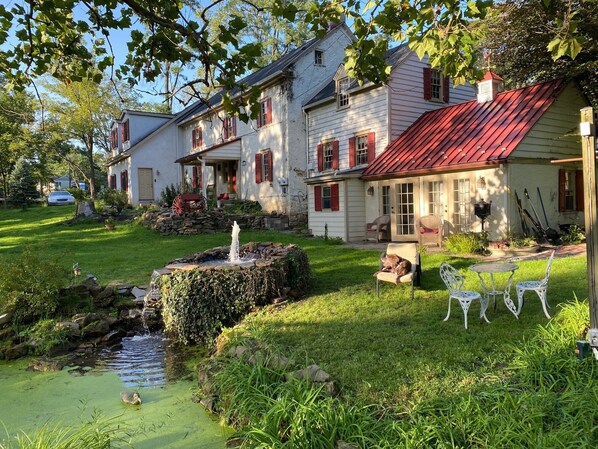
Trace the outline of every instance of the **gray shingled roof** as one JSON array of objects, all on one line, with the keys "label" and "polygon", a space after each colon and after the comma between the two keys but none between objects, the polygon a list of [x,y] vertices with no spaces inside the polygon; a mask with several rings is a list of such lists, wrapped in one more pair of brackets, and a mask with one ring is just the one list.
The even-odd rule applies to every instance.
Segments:
[{"label": "gray shingled roof", "polygon": [[[276,75],[280,74],[289,69],[294,62],[305,53],[309,51],[321,39],[315,38],[308,41],[299,47],[291,51],[272,63],[252,73],[241,79],[238,84],[250,87],[255,86]],[[176,119],[176,123],[180,123],[195,115],[200,115],[207,111],[209,107],[214,107],[220,104],[224,91],[220,91],[213,95],[207,102],[199,101],[194,103],[178,113]],[[237,88],[230,93],[233,95],[239,93],[241,89]]]},{"label": "gray shingled roof", "polygon": [[[386,60],[387,64],[393,67],[399,64],[410,54],[410,50],[407,44],[404,44],[388,50],[386,54]],[[335,80],[332,78],[328,82],[323,89],[322,89],[303,106],[307,107],[328,99],[332,100],[335,96],[336,92]],[[349,88],[349,90],[355,89],[359,87],[357,80],[352,79]]]}]

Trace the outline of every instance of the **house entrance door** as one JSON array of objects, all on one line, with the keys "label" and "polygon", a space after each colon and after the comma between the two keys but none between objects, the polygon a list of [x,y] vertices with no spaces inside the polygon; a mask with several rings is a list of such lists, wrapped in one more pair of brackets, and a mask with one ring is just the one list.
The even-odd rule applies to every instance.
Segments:
[{"label": "house entrance door", "polygon": [[415,223],[416,219],[415,212],[415,197],[416,199],[415,184],[412,182],[397,182],[390,185],[390,194],[391,204],[390,208],[391,222],[391,237],[393,241],[410,241],[416,239],[415,230]]},{"label": "house entrance door", "polygon": [[154,201],[153,175],[153,168],[138,168],[138,176],[139,198],[139,202],[148,201]]}]

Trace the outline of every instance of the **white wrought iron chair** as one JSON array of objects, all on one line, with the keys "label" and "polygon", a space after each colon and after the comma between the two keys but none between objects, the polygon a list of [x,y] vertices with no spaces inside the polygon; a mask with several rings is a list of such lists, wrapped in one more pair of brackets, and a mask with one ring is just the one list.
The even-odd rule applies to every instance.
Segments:
[{"label": "white wrought iron chair", "polygon": [[448,312],[444,322],[449,319],[451,311],[451,301],[453,298],[459,301],[464,314],[464,323],[466,331],[468,327],[468,311],[472,302],[475,300],[479,300],[481,305],[480,318],[484,318],[487,323],[490,323],[485,314],[488,305],[487,301],[480,293],[473,291],[463,290],[464,278],[454,267],[447,263],[442,263],[440,267],[440,275],[449,291],[449,299]]},{"label": "white wrought iron chair", "polygon": [[547,300],[548,281],[552,263],[555,253],[554,249],[548,259],[545,276],[542,280],[536,281],[523,281],[516,284],[518,303],[517,315],[518,317],[523,307],[525,291],[531,290],[536,292],[541,302],[545,316],[549,319],[551,318],[546,307],[550,307]]},{"label": "white wrought iron chair", "polygon": [[381,271],[382,265],[379,271],[375,273],[376,279],[376,294],[379,299],[380,281],[385,282],[392,283],[396,285],[403,284],[410,284],[411,288],[410,298],[414,299],[414,286],[419,286],[421,273],[420,258],[418,248],[416,243],[389,243],[385,252],[382,253],[381,258],[385,255],[397,255],[411,262],[411,271],[404,276],[400,276],[393,272]]}]

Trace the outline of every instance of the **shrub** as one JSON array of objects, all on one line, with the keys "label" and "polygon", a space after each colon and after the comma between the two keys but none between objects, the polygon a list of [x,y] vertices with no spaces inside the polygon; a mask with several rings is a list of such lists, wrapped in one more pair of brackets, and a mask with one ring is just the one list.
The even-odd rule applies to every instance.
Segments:
[{"label": "shrub", "polygon": [[216,336],[223,327],[233,325],[254,307],[268,304],[273,299],[281,295],[285,287],[290,287],[300,294],[306,292],[310,279],[310,272],[307,257],[298,247],[289,251],[285,257],[279,257],[248,267],[212,268],[208,267],[192,270],[180,270],[162,278],[162,289],[163,316],[166,330],[172,334],[174,338],[185,344],[193,342],[208,342]]},{"label": "shrub", "polygon": [[128,202],[128,197],[126,192],[120,191],[114,189],[108,188],[102,193],[102,198],[106,206],[115,209],[119,214],[127,206]]},{"label": "shrub", "polygon": [[3,268],[0,272],[0,310],[11,310],[15,313],[13,320],[17,323],[28,323],[38,318],[51,316],[55,311],[58,305],[58,290],[67,283],[68,272],[58,261],[42,256],[43,252],[29,247],[24,249],[21,255],[4,261]]},{"label": "shrub", "polygon": [[485,254],[488,252],[489,240],[487,232],[482,232],[478,233],[472,232],[467,232],[465,233],[458,233],[449,235],[444,242],[447,251],[456,254]]},{"label": "shrub", "polygon": [[246,200],[235,200],[227,204],[227,207],[224,208],[223,211],[228,214],[262,214],[262,208],[260,203],[256,201]]},{"label": "shrub", "polygon": [[179,187],[171,184],[165,187],[163,191],[160,194],[160,204],[165,207],[172,207],[173,202],[177,195],[179,195],[181,191]]},{"label": "shrub", "polygon": [[25,331],[21,336],[25,336],[29,339],[33,346],[35,355],[47,355],[54,347],[62,345],[68,342],[69,329],[56,327],[57,321],[50,319],[39,321],[33,326]]},{"label": "shrub", "polygon": [[79,202],[84,201],[87,197],[87,195],[85,191],[77,187],[73,187],[65,189],[70,193],[71,193],[77,202]]},{"label": "shrub", "polygon": [[576,244],[585,241],[585,234],[579,226],[574,224],[567,228],[566,232],[562,233],[560,237],[560,242],[564,244]]},{"label": "shrub", "polygon": [[8,181],[8,201],[12,204],[16,205],[25,204],[39,198],[39,192],[37,191],[36,182],[33,175],[30,163],[23,157],[20,157],[17,161]]}]

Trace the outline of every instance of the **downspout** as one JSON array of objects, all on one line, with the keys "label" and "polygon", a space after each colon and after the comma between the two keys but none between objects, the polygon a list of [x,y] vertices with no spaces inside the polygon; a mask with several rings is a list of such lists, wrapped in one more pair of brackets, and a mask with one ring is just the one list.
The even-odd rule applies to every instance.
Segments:
[{"label": "downspout", "polygon": [[349,241],[349,222],[348,199],[348,179],[344,179],[346,180],[343,180],[344,192],[344,202],[343,200],[344,208],[344,227],[345,239],[344,237],[345,243]]},{"label": "downspout", "polygon": [[[306,155],[305,164],[305,177],[306,181],[310,176],[310,172],[309,169],[310,165],[309,156],[310,128],[309,123],[309,114],[305,109],[303,112],[304,116],[305,130],[306,137],[305,148]],[[304,180],[305,186],[305,197],[306,205],[305,210],[307,214],[307,223],[309,228],[309,218],[310,214],[309,209],[309,186]]]}]

